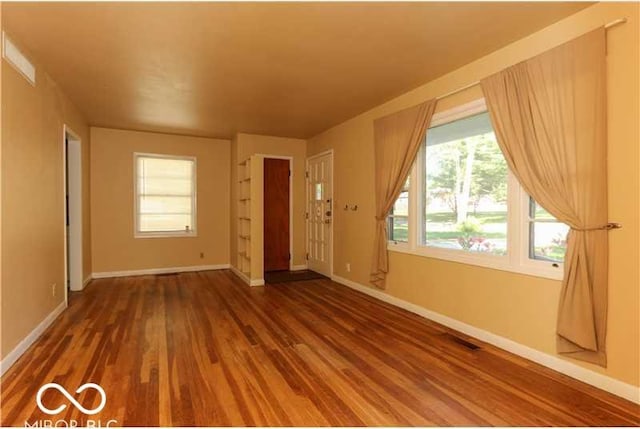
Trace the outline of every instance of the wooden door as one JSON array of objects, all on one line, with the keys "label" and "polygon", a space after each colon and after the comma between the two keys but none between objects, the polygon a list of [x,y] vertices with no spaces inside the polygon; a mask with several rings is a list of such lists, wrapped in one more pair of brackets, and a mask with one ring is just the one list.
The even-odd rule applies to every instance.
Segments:
[{"label": "wooden door", "polygon": [[310,158],[307,162],[307,264],[309,269],[318,272],[327,276],[331,276],[332,241],[333,199],[332,192],[332,153]]},{"label": "wooden door", "polygon": [[284,270],[289,270],[290,256],[290,187],[289,182],[290,178],[289,159],[280,159],[264,158],[264,272]]}]

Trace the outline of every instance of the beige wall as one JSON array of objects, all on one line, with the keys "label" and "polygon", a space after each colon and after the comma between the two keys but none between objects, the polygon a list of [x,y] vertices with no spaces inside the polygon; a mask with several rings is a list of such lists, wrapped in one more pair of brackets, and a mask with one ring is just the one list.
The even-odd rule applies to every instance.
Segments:
[{"label": "beige wall", "polygon": [[[32,86],[6,61],[2,61],[2,231],[2,336],[0,356],[4,357],[48,315],[63,301],[65,296],[64,247],[63,124],[72,128],[82,140],[84,179],[89,177],[88,147],[89,141],[88,127],[84,118],[32,56],[23,49],[37,68],[36,85]],[[84,244],[85,274],[90,273],[89,203],[90,187],[84,186],[83,218],[85,230]]]},{"label": "beige wall", "polygon": [[[223,140],[91,127],[91,192],[93,273],[148,269],[229,264],[230,237],[229,227],[230,140]],[[197,237],[163,238],[134,238],[133,152],[193,156],[197,157]],[[205,258],[199,258],[202,251]]]},{"label": "beige wall", "polygon": [[232,185],[231,224],[232,238],[231,260],[233,265],[237,266],[237,248],[236,233],[237,227],[236,216],[237,206],[236,199],[237,175],[238,163],[243,161],[252,155],[258,154],[280,156],[293,156],[293,170],[292,174],[293,196],[292,212],[293,216],[293,246],[292,259],[293,265],[306,265],[305,250],[305,184],[306,140],[239,133],[234,138],[232,142],[232,154],[231,158],[232,172]]},{"label": "beige wall", "polygon": [[[2,309],[3,305],[2,294],[3,296],[2,267],[2,245],[1,247],[2,239],[2,210],[0,206],[0,360],[4,358],[5,352],[4,353],[5,348],[2,344],[2,317],[3,313]],[[0,168],[2,164],[2,120],[2,75],[3,77],[2,68],[0,64]],[[0,35],[3,29],[2,22],[2,3],[0,0]],[[2,175],[0,170],[0,204],[2,200]]]},{"label": "beige wall", "polygon": [[[640,164],[638,119],[640,115],[639,100],[639,5],[635,3],[599,3],[555,24],[341,124],[309,140],[309,155],[331,148],[335,150],[335,196],[337,208],[346,203],[359,205],[358,212],[335,211],[334,274],[362,284],[368,284],[374,229],[374,206],[373,119],[446,93],[549,49],[617,18],[628,17],[628,23],[608,31],[607,47],[609,142],[609,213],[611,221],[621,222],[625,227],[610,234],[610,278],[608,336],[609,365],[606,369],[576,361],[571,361],[633,385],[640,386],[640,285],[639,260]],[[462,264],[391,252],[387,290],[389,294],[550,354],[555,354],[555,325],[560,282]],[[453,105],[480,93],[477,88],[469,93],[443,100],[440,109]],[[345,263],[351,263],[352,272],[346,272]]]}]

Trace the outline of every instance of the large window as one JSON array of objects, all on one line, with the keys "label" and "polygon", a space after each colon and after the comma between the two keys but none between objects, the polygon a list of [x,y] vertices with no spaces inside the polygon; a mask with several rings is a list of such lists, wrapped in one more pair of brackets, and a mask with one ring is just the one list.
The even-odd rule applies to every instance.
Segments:
[{"label": "large window", "polygon": [[135,237],[194,236],[196,231],[196,159],[191,157],[177,157],[161,155],[143,154],[134,154],[135,174]]},{"label": "large window", "polygon": [[389,216],[389,249],[444,259],[554,278],[562,276],[561,266],[566,248],[567,226],[559,222],[537,204],[524,191],[510,172],[498,144],[483,99],[435,115],[411,174],[416,180],[408,181]]}]

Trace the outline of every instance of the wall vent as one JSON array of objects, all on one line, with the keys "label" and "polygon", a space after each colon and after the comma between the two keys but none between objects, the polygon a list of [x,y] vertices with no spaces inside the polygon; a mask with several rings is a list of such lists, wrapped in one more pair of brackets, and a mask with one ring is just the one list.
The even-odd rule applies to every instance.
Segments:
[{"label": "wall vent", "polygon": [[5,32],[2,32],[2,57],[25,77],[31,84],[35,86],[36,78],[36,71],[35,67],[21,51],[17,47],[6,34]]}]

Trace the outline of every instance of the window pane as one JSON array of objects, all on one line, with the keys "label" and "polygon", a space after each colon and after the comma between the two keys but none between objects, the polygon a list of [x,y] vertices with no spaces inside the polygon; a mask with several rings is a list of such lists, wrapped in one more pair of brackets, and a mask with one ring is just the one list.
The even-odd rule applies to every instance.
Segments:
[{"label": "window pane", "polygon": [[190,178],[174,178],[154,177],[150,177],[140,177],[138,181],[139,187],[138,192],[143,195],[176,195],[191,196],[192,190],[192,182]]},{"label": "window pane", "polygon": [[563,263],[566,251],[566,238],[569,228],[566,224],[559,222],[530,222],[530,249],[529,253],[530,258],[535,259]]},{"label": "window pane", "polygon": [[142,214],[186,214],[190,215],[192,210],[192,205],[191,196],[184,197],[182,196],[141,196],[140,199],[139,212]]},{"label": "window pane", "polygon": [[565,224],[557,221],[557,219],[539,205],[533,198],[529,197],[529,258],[562,263],[566,252],[566,237],[570,228]]},{"label": "window pane", "polygon": [[538,204],[533,198],[529,197],[530,205],[530,211],[529,215],[531,219],[540,220],[551,220],[555,221],[556,219],[547,211]]},{"label": "window pane", "polygon": [[141,214],[139,218],[139,227],[141,232],[161,232],[184,231],[187,229],[192,230],[191,220],[192,218],[190,214],[179,214],[175,215],[163,214]]},{"label": "window pane", "polygon": [[403,191],[399,196],[394,205],[390,214],[395,215],[408,216],[409,210],[408,212],[409,200],[409,191]]},{"label": "window pane", "polygon": [[431,128],[427,135],[425,155],[425,171],[424,216],[425,234],[422,242],[428,246],[504,255],[507,251],[507,189],[508,167],[498,146],[487,112]]},{"label": "window pane", "polygon": [[316,183],[315,186],[315,200],[318,201],[322,200],[323,198],[323,183]]},{"label": "window pane", "polygon": [[194,161],[187,159],[176,159],[148,156],[137,156],[136,170],[137,185],[136,187],[138,202],[137,208],[138,232],[158,232],[193,231],[195,222],[193,209],[194,193]]},{"label": "window pane", "polygon": [[193,161],[182,159],[159,158],[142,156],[138,158],[138,177],[157,178],[177,178],[190,179],[192,175],[192,169]]},{"label": "window pane", "polygon": [[408,226],[409,204],[409,193],[410,177],[408,177],[404,184],[403,189],[391,210],[388,222],[388,237],[389,241],[402,242],[408,242]]},{"label": "window pane", "polygon": [[389,217],[389,240],[397,242],[408,242],[408,217],[401,216],[397,217]]}]

